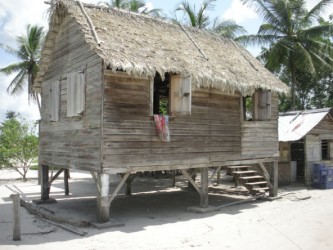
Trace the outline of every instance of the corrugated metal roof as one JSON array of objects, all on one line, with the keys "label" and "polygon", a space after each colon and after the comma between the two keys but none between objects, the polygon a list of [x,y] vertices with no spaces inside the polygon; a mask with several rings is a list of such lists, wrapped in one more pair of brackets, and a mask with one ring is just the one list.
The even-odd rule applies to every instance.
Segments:
[{"label": "corrugated metal roof", "polygon": [[279,118],[278,124],[279,140],[284,142],[291,141],[295,141],[300,139],[303,137],[311,130],[330,112],[331,108],[324,108],[326,109],[321,109],[302,111],[293,111],[284,113],[280,113]]}]

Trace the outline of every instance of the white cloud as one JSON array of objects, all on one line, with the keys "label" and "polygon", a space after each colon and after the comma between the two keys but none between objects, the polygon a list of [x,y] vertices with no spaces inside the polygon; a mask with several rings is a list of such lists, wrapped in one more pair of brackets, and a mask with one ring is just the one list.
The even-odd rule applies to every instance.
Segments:
[{"label": "white cloud", "polygon": [[242,4],[240,0],[232,0],[230,7],[223,13],[221,17],[224,19],[229,20],[233,20],[237,23],[242,24],[246,23],[248,20],[252,20],[258,18],[257,14],[254,11],[247,7]]},{"label": "white cloud", "polygon": [[19,95],[11,96],[7,94],[6,90],[13,77],[8,77],[0,76],[0,122],[4,120],[5,118],[5,113],[10,110],[10,111],[14,111],[21,114],[22,116],[28,120],[34,121],[39,119],[39,111],[37,105],[32,101],[31,100],[29,104],[27,92],[25,89],[23,93]]}]

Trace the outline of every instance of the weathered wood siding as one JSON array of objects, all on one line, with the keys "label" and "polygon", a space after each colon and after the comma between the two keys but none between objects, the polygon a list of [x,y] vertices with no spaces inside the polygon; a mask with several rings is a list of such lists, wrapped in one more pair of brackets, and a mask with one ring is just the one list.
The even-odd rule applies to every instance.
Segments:
[{"label": "weathered wood siding", "polygon": [[321,122],[312,129],[305,139],[305,178],[306,184],[310,184],[312,181],[312,169],[314,163],[323,163],[329,166],[333,166],[333,159],[325,161],[322,160],[321,153],[321,140],[333,140],[333,123],[332,119],[327,115]]},{"label": "weathered wood siding", "polygon": [[113,76],[108,73],[105,77],[103,124],[103,172],[124,172],[130,169],[136,171],[196,167],[208,167],[213,162],[234,159],[239,159],[241,151],[241,135],[240,104],[238,96],[230,96],[201,92],[195,92],[192,96],[192,114],[188,116],[178,116],[170,120],[169,124],[171,139],[169,143],[161,142],[157,134],[153,118],[150,112],[150,79],[138,79],[127,77]]},{"label": "weathered wood siding", "polygon": [[291,161],[290,148],[290,143],[288,142],[280,142],[279,145],[279,151],[278,170],[278,181],[280,186],[284,185],[288,185],[291,184],[292,180],[292,173],[291,164],[290,159]]},{"label": "weathered wood siding", "polygon": [[246,158],[271,157],[276,157],[279,155],[278,132],[278,111],[277,107],[278,103],[278,97],[272,94],[271,101],[271,119],[267,121],[244,121],[242,124],[242,158]]},{"label": "weathered wood siding", "polygon": [[[65,18],[60,25],[59,32],[55,38],[55,45],[50,64],[42,85],[42,109],[40,129],[40,162],[43,164],[68,168],[74,168],[86,170],[101,171],[101,156],[100,152],[101,144],[101,118],[102,96],[102,85],[103,81],[102,72],[102,60],[90,48],[85,42],[80,30],[71,18]],[[85,110],[82,116],[76,117],[67,117],[67,73],[85,70],[86,83]],[[51,122],[49,117],[50,113],[49,107],[50,89],[50,84],[60,80],[61,81],[60,114],[59,121]]]}]

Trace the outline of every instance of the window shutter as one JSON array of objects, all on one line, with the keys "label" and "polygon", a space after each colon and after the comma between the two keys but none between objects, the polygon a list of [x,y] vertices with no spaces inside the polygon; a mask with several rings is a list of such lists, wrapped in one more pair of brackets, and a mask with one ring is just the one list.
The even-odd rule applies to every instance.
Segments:
[{"label": "window shutter", "polygon": [[257,120],[267,120],[271,119],[271,91],[263,90],[257,90],[254,94],[254,119]]},{"label": "window shutter", "polygon": [[50,110],[50,121],[59,121],[60,102],[60,85],[61,87],[60,81],[58,81],[50,84],[50,106],[49,104]]},{"label": "window shutter", "polygon": [[84,110],[85,106],[85,77],[83,73],[74,72],[67,75],[67,115],[68,117],[77,116],[81,115]]},{"label": "window shutter", "polygon": [[191,91],[192,93],[191,84],[191,76],[171,75],[170,88],[170,114],[173,115],[191,115]]}]

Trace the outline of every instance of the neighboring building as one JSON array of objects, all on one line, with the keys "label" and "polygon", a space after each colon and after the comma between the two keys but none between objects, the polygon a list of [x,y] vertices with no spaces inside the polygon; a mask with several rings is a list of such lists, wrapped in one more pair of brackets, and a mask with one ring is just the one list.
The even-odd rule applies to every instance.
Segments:
[{"label": "neighboring building", "polygon": [[280,152],[279,165],[279,184],[289,184],[295,181],[299,181],[303,182],[307,185],[311,184],[312,180],[312,167],[314,163],[322,163],[333,166],[333,115],[331,107],[322,109],[301,111],[293,111],[279,114],[279,148]]},{"label": "neighboring building", "polygon": [[[275,77],[244,49],[230,40],[222,38],[212,33],[171,23],[144,15],[92,5],[80,5],[78,1],[60,0],[55,2],[48,32],[42,54],[40,71],[36,81],[42,97],[42,105],[40,129],[40,163],[43,168],[43,183],[42,199],[48,199],[49,192],[47,181],[48,166],[57,166],[64,169],[79,169],[91,172],[98,186],[98,207],[99,221],[107,221],[109,216],[109,206],[114,196],[110,200],[108,187],[109,174],[120,174],[124,176],[120,186],[125,182],[129,175],[141,171],[202,169],[201,205],[206,207],[208,200],[208,167],[260,163],[277,165],[278,147],[278,93],[288,92],[288,87]],[[154,114],[159,114],[161,109],[167,109],[171,142],[163,142],[159,139],[154,121]],[[247,104],[253,103],[251,110]]]}]

